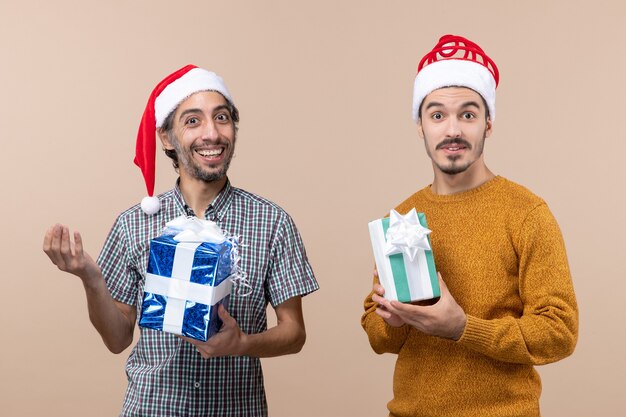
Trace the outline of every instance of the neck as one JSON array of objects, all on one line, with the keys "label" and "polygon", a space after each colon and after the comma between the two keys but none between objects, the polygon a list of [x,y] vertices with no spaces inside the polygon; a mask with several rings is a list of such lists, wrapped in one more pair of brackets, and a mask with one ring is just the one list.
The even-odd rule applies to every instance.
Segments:
[{"label": "neck", "polygon": [[218,180],[211,182],[207,182],[186,176],[181,172],[179,187],[180,189],[186,204],[192,209],[197,217],[203,218],[207,208],[223,188],[227,181],[227,177],[225,176]]},{"label": "neck", "polygon": [[434,165],[434,180],[431,189],[434,194],[443,195],[453,194],[470,190],[481,185],[495,177],[495,176],[487,167],[482,161],[476,161],[476,163],[463,172],[453,175],[447,174],[442,172]]}]

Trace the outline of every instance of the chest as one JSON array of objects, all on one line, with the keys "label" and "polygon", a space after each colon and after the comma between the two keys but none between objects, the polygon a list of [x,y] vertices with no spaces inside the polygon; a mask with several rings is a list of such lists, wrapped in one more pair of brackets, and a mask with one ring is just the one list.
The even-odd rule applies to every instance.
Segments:
[{"label": "chest", "polygon": [[517,229],[521,226],[510,218],[500,213],[474,211],[457,209],[458,210],[432,210],[426,213],[429,227],[432,231],[430,236],[436,266],[453,295],[461,305],[475,311],[487,312],[495,305],[494,300],[508,305],[515,310],[520,306],[519,289],[519,256],[516,244]]}]

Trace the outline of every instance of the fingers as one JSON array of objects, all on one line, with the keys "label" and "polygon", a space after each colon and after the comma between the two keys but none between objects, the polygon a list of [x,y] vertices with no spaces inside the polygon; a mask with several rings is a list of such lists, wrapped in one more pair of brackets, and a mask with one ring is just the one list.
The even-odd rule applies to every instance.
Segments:
[{"label": "fingers", "polygon": [[385,292],[384,288],[380,284],[376,283],[373,286],[373,291],[377,294],[381,296],[383,296]]},{"label": "fingers", "polygon": [[56,224],[49,228],[44,238],[43,249],[53,263],[61,268],[64,264],[63,259],[61,255],[61,247],[62,229],[62,225]]},{"label": "fingers", "polygon": [[403,316],[410,312],[410,310],[406,307],[414,307],[411,305],[407,304],[396,301],[391,301],[388,307],[387,307],[389,311],[393,312],[394,314]]},{"label": "fingers", "polygon": [[392,314],[383,307],[380,307],[375,310],[375,313],[384,319],[390,319],[392,316]]},{"label": "fingers", "polygon": [[55,230],[55,229],[57,225],[54,225],[49,228],[46,233],[44,237],[43,246],[43,250],[46,254],[52,261],[54,263],[56,263],[53,255],[52,246],[53,238]]},{"label": "fingers", "polygon": [[42,247],[45,253],[49,252],[52,240],[53,231],[55,226],[51,226],[45,233]]},{"label": "fingers", "polygon": [[81,258],[76,256],[75,251],[74,244],[70,237],[70,232],[68,227],[64,226],[62,227],[61,246],[61,250],[60,248],[61,255],[65,263],[66,267],[70,267],[72,268],[76,267],[78,262],[82,260]]},{"label": "fingers", "polygon": [[43,250],[54,264],[61,270],[71,272],[82,261],[84,257],[82,237],[79,232],[74,232],[74,243],[71,238],[69,228],[60,224],[56,224],[48,229],[44,237]]},{"label": "fingers", "polygon": [[393,327],[399,327],[405,324],[404,320],[401,316],[394,314],[387,310],[384,306],[381,306],[375,310],[375,313],[382,318],[389,325]]},{"label": "fingers", "polygon": [[77,257],[82,257],[83,253],[83,248],[82,237],[78,231],[74,231],[74,252]]},{"label": "fingers", "polygon": [[63,226],[62,228],[60,246],[60,251],[61,255],[66,263],[67,263],[71,254],[71,244],[69,234],[69,228]]},{"label": "fingers", "polygon": [[372,297],[372,301],[382,306],[388,306],[390,301],[381,296],[377,294],[373,294]]}]

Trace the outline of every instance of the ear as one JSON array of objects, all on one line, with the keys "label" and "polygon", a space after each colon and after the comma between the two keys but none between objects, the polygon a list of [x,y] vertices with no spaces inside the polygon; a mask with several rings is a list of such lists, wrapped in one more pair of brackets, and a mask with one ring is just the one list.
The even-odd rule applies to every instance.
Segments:
[{"label": "ear", "polygon": [[418,135],[423,141],[424,137],[424,134],[422,125],[422,121],[421,118],[420,118],[417,123],[417,129]]},{"label": "ear", "polygon": [[160,129],[156,131],[162,144],[164,150],[173,150],[174,148],[166,132]]},{"label": "ear", "polygon": [[493,128],[493,123],[491,119],[492,118],[488,118],[486,122],[485,135],[484,133],[485,138],[487,138],[491,135]]}]

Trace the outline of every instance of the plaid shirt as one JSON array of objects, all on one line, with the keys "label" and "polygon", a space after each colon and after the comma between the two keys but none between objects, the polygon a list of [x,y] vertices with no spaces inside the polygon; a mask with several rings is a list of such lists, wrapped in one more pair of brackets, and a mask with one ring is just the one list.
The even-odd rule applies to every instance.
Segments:
[{"label": "plaid shirt", "polygon": [[[129,382],[121,416],[237,416],[263,416],[268,415],[260,359],[246,356],[203,359],[192,345],[171,334],[140,328],[140,338],[127,360],[126,371]],[[251,334],[267,330],[266,308],[269,301],[274,307],[292,297],[305,295],[318,289],[299,234],[290,216],[272,202],[232,186],[228,182],[208,208],[204,217],[216,222],[223,230],[240,237],[240,264],[254,291],[244,298],[231,293],[229,312],[236,320],[242,331]],[[126,304],[141,307],[150,240],[160,235],[167,221],[184,214],[192,214],[183,199],[180,189],[177,187],[159,196],[162,210],[151,216],[145,215],[137,205],[120,215],[109,234],[98,260],[108,287],[114,299]]]}]

